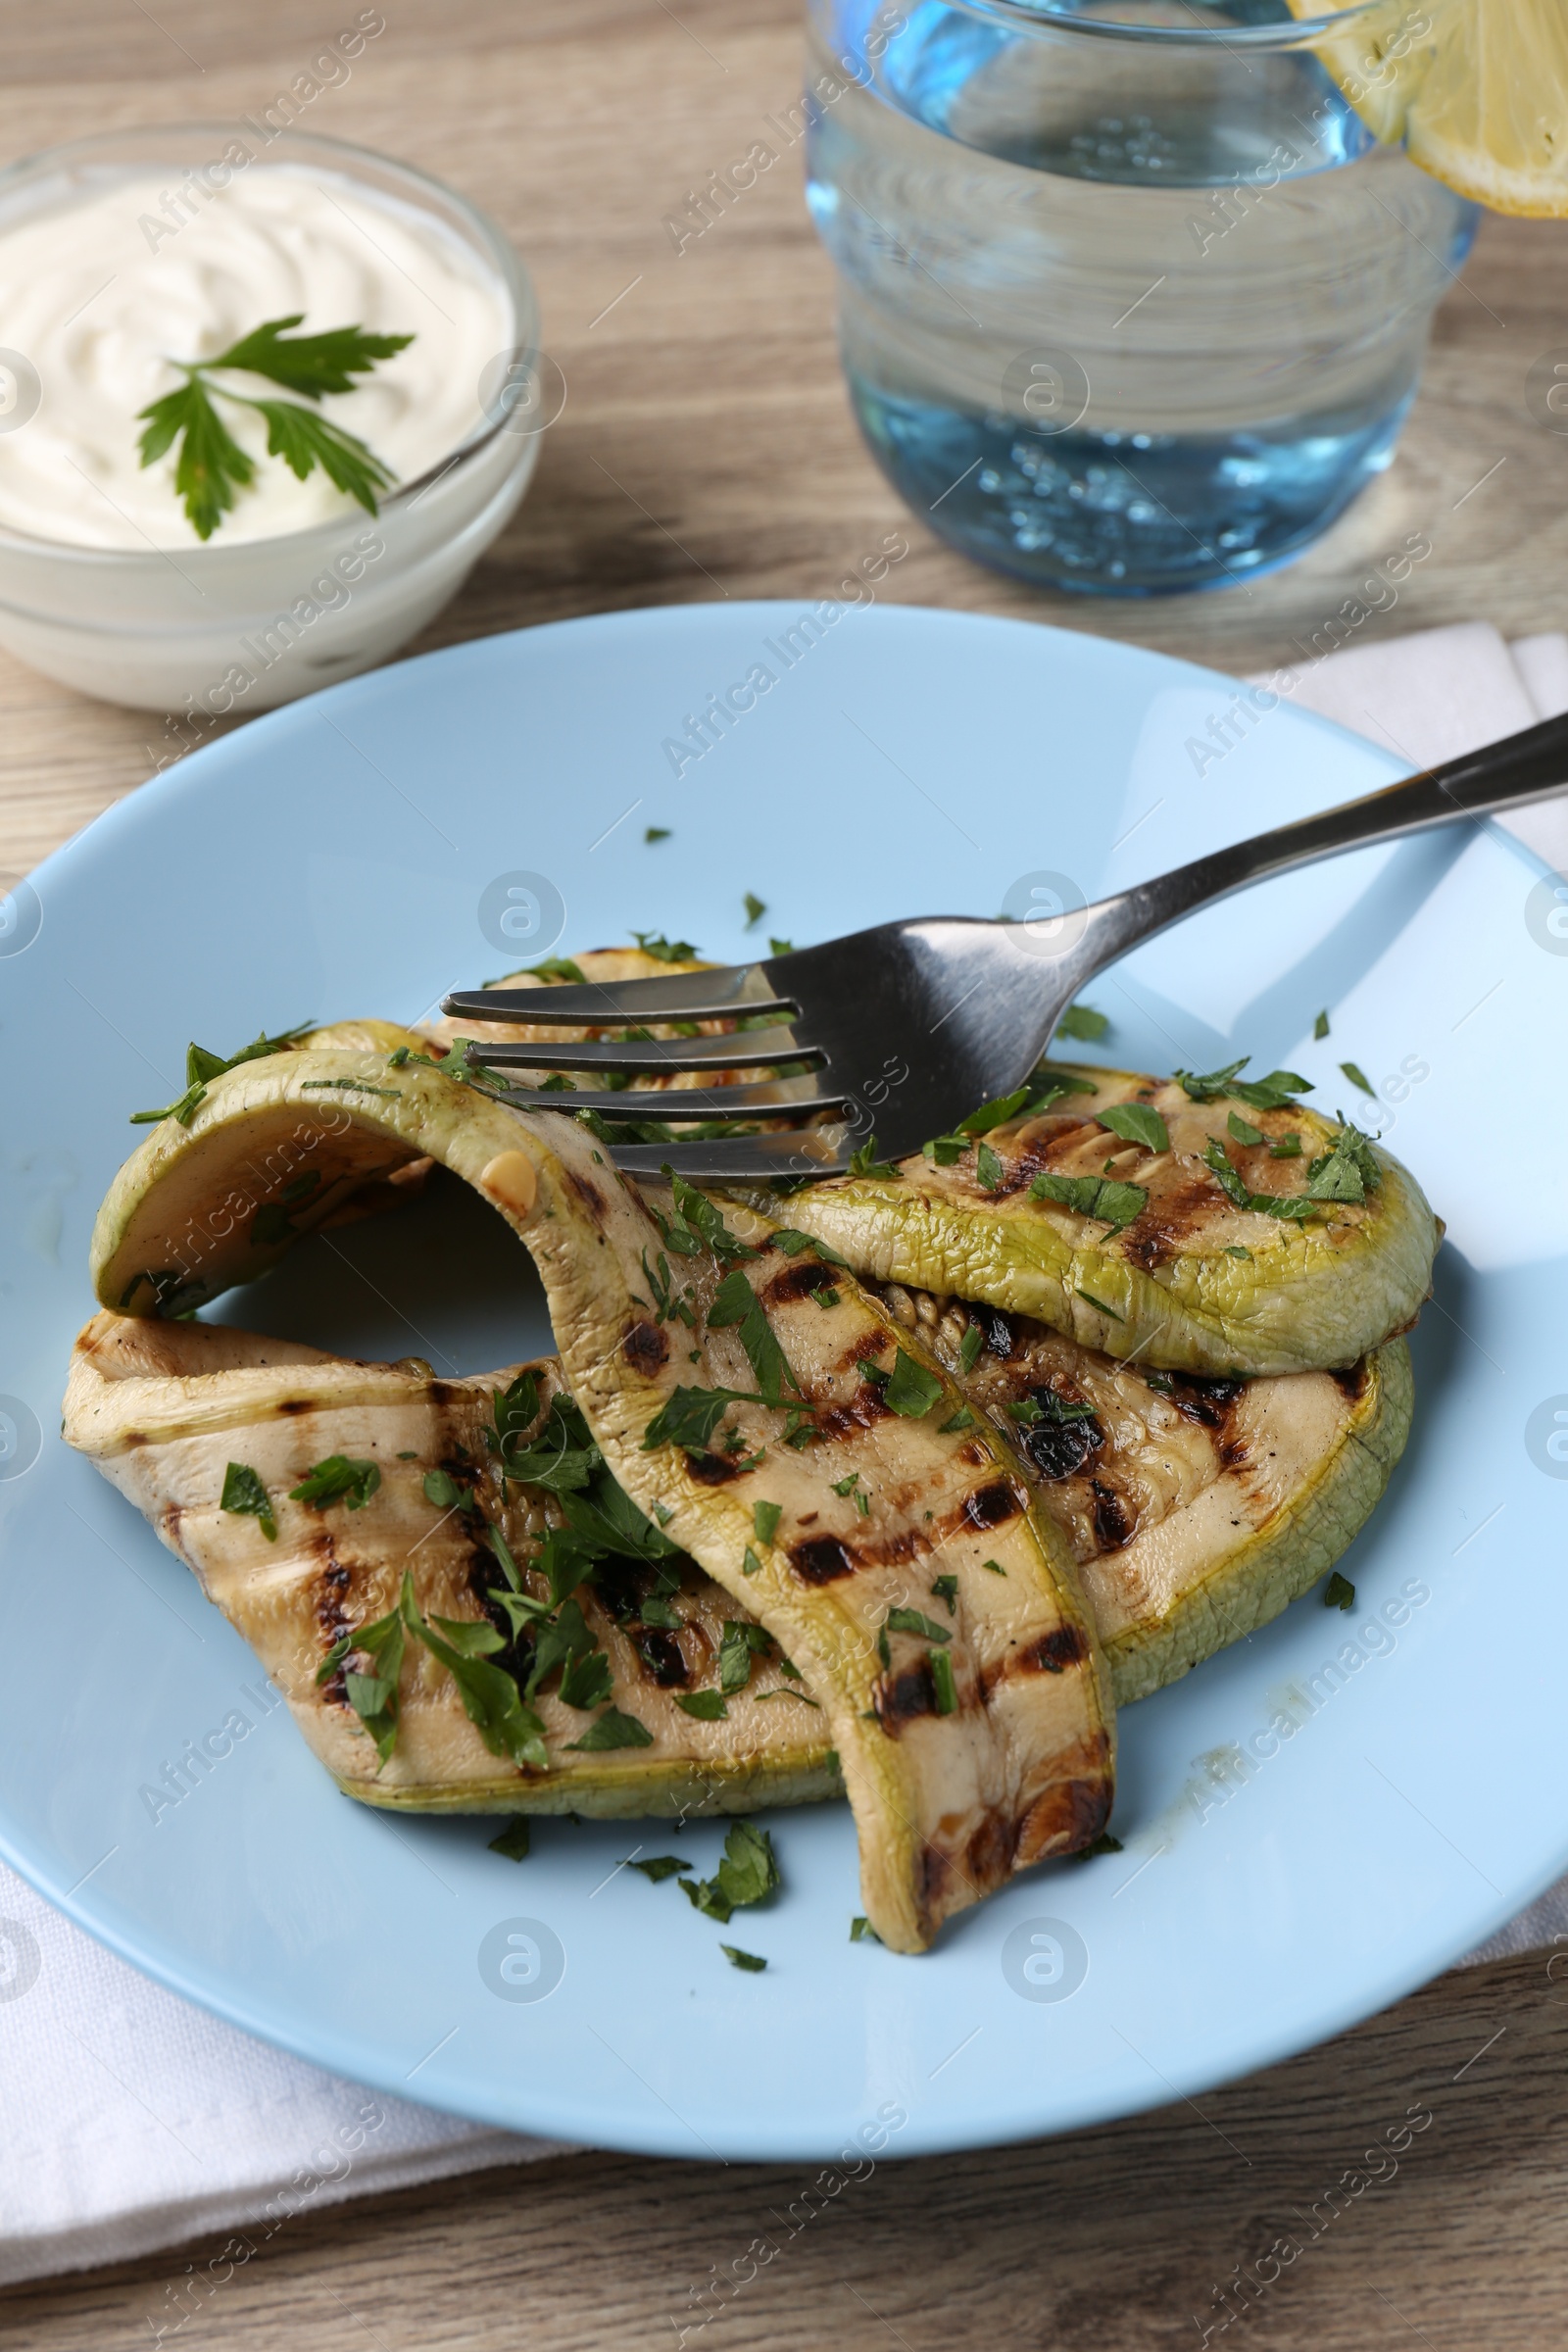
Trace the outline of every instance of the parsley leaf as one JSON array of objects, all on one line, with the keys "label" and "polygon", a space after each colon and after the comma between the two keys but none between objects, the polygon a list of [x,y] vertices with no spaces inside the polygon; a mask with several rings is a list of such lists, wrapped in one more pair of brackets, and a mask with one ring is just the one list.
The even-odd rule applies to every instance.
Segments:
[{"label": "parsley leaf", "polygon": [[653,1737],[640,1722],[611,1706],[579,1740],[566,1744],[571,1751],[592,1752],[652,1746]]},{"label": "parsley leaf", "polygon": [[763,1401],[775,1405],[781,1402],[784,1384],[800,1396],[801,1388],[769,1324],[761,1304],[743,1270],[737,1267],[722,1280],[706,1319],[710,1329],[737,1328],[741,1344],[753,1368]]},{"label": "parsley leaf", "polygon": [[[270,1037],[265,1033],[230,1057],[221,1056],[191,1042],[186,1051],[186,1091],[168,1106],[130,1114],[130,1123],[153,1123],[172,1116],[188,1127],[211,1080],[243,1063],[282,1051],[311,1027],[311,1023],[302,1023]],[[284,1198],[296,1190],[299,1179],[285,1190]]]},{"label": "parsley leaf", "polygon": [[959,1350],[959,1372],[966,1376],[972,1372],[984,1345],[984,1335],[982,1327],[978,1321],[971,1321],[964,1332]]},{"label": "parsley leaf", "polygon": [[1321,1041],[1330,1035],[1330,1025],[1328,1012],[1326,1008],[1317,1013],[1313,1027],[1313,1041]]},{"label": "parsley leaf", "polygon": [[934,1596],[941,1598],[946,1604],[950,1618],[956,1615],[956,1600],[959,1582],[955,1574],[943,1574],[936,1578],[930,1589]]},{"label": "parsley leaf", "polygon": [[259,1474],[249,1465],[229,1462],[226,1467],[220,1507],[225,1513],[256,1516],[262,1533],[269,1542],[275,1542],[277,1537],[275,1517],[268,1491]]},{"label": "parsley leaf", "polygon": [[940,1717],[956,1712],[957,1697],[952,1657],[946,1648],[937,1648],[928,1654],[928,1664],[935,1695],[935,1711]]},{"label": "parsley leaf", "polygon": [[290,1498],[319,1506],[342,1498],[351,1510],[364,1508],[380,1484],[380,1469],[374,1462],[351,1459],[341,1454],[332,1454],[313,1467],[299,1486],[290,1491]]},{"label": "parsley leaf", "polygon": [[762,915],[767,911],[765,904],[751,891],[747,891],[744,895],[743,903],[747,917],[745,928],[749,930],[754,928]]},{"label": "parsley leaf", "polygon": [[850,1934],[851,1942],[870,1941],[878,1943],[882,1940],[870,1926],[868,1919],[864,1915],[853,1917]]},{"label": "parsley leaf", "polygon": [[452,1674],[465,1709],[489,1751],[517,1765],[543,1771],[548,1764],[541,1720],[524,1702],[514,1677],[483,1656],[471,1653],[477,1645],[481,1627],[494,1636],[496,1629],[483,1620],[462,1643],[447,1637],[458,1631],[454,1621],[424,1621],[416,1603],[412,1574],[405,1570],[400,1607],[406,1627]]},{"label": "parsley leaf", "polygon": [[724,1856],[713,1879],[702,1882],[681,1881],[682,1886],[697,1909],[724,1924],[734,1909],[760,1903],[783,1883],[768,1834],[743,1819],[731,1823],[726,1838]]},{"label": "parsley leaf", "polygon": [[758,1541],[763,1544],[771,1544],[775,1538],[782,1513],[782,1506],[774,1502],[760,1501],[753,1505],[754,1531]]},{"label": "parsley leaf", "polygon": [[[376,1747],[379,1764],[384,1765],[395,1748],[400,1719],[399,1684],[405,1649],[405,1620],[401,1604],[379,1619],[342,1633],[318,1671],[315,1680],[319,1688],[342,1668],[344,1691],[350,1706]],[[376,1671],[368,1676],[349,1668],[346,1660],[357,1652],[369,1658]],[[410,1580],[405,1579],[405,1592],[411,1590]]]},{"label": "parsley leaf", "polygon": [[740,1242],[730,1231],[715,1205],[665,1163],[662,1171],[671,1187],[675,1214],[668,1222],[655,1213],[666,1246],[685,1257],[696,1255],[705,1245],[725,1262],[756,1257],[760,1253]]},{"label": "parsley leaf", "polygon": [[728,1719],[726,1700],[719,1690],[710,1689],[691,1692],[676,1693],[676,1704],[690,1716],[698,1720],[712,1721]]},{"label": "parsley leaf", "polygon": [[519,1862],[529,1856],[531,1838],[531,1825],[528,1815],[517,1814],[512,1817],[500,1835],[488,1841],[488,1850],[493,1851],[514,1862]]},{"label": "parsley leaf", "polygon": [[1318,1200],[1310,1195],[1280,1197],[1252,1191],[1233,1165],[1218,1139],[1210,1137],[1200,1156],[1219,1182],[1223,1191],[1236,1206],[1271,1216],[1280,1221],[1300,1221],[1318,1213]]},{"label": "parsley leaf", "polygon": [[943,1384],[937,1375],[928,1371],[900,1348],[897,1353],[896,1363],[883,1391],[884,1401],[892,1412],[910,1419],[922,1418],[930,1411],[943,1395]]},{"label": "parsley leaf", "polygon": [[1314,1200],[1363,1201],[1369,1189],[1377,1189],[1382,1177],[1368,1137],[1349,1123],[1342,1127],[1330,1151],[1315,1157],[1308,1167],[1307,1196]]},{"label": "parsley leaf", "polygon": [[982,1188],[993,1193],[999,1191],[1004,1183],[1005,1171],[1004,1163],[995,1151],[983,1141],[978,1144],[976,1151],[976,1171],[977,1179]]},{"label": "parsley leaf", "polygon": [[1244,1056],[1225,1067],[1202,1076],[1179,1069],[1174,1074],[1191,1100],[1203,1103],[1228,1095],[1253,1108],[1264,1110],[1296,1107],[1292,1097],[1313,1090],[1311,1081],[1289,1071],[1275,1070],[1259,1081],[1238,1082],[1237,1073],[1244,1068],[1250,1056]]},{"label": "parsley leaf", "polygon": [[628,1858],[626,1866],[636,1869],[648,1878],[651,1883],[659,1884],[667,1878],[693,1866],[685,1859],[671,1855],[664,1855],[643,1859]]},{"label": "parsley leaf", "polygon": [[1032,1199],[1057,1201],[1081,1215],[1106,1222],[1114,1233],[1134,1222],[1147,1205],[1149,1196],[1146,1188],[1102,1177],[1064,1177],[1043,1172],[1034,1179],[1029,1191]]},{"label": "parsley leaf", "polygon": [[446,1470],[438,1468],[425,1473],[421,1483],[424,1495],[435,1507],[448,1510],[463,1504],[467,1498],[466,1492]]},{"label": "parsley leaf", "polygon": [[1026,1084],[1008,1095],[982,1105],[958,1123],[957,1134],[978,1138],[1013,1118],[1030,1097],[1030,1087]]},{"label": "parsley leaf", "polygon": [[1336,1570],[1329,1577],[1323,1595],[1324,1606],[1337,1607],[1345,1613],[1354,1608],[1356,1595],[1354,1585]]},{"label": "parsley leaf", "polygon": [[1150,1152],[1167,1152],[1170,1149],[1170,1140],[1164,1120],[1158,1111],[1151,1105],[1137,1102],[1114,1104],[1096,1116],[1098,1124],[1126,1141],[1140,1145]]},{"label": "parsley leaf", "polygon": [[685,941],[671,941],[662,933],[648,933],[633,931],[632,936],[644,954],[652,959],[670,963],[695,961],[700,952],[695,946]]},{"label": "parsley leaf", "polygon": [[651,825],[645,829],[644,839],[646,844],[653,844],[671,838],[671,828]]},{"label": "parsley leaf", "polygon": [[610,1660],[604,1651],[596,1647],[581,1657],[573,1660],[563,1671],[558,1692],[562,1700],[573,1708],[587,1711],[612,1697],[613,1683]]},{"label": "parsley leaf", "polygon": [[647,1453],[665,1446],[677,1446],[691,1452],[705,1449],[729,1405],[734,1402],[768,1402],[760,1396],[724,1389],[705,1389],[678,1385],[645,1430],[641,1449]]},{"label": "parsley leaf", "polygon": [[833,1249],[813,1237],[794,1229],[780,1228],[770,1236],[772,1243],[788,1256],[792,1258],[808,1249],[811,1250],[822,1262],[848,1268],[848,1262]]},{"label": "parsley leaf", "polygon": [[952,1630],[941,1627],[918,1610],[910,1607],[891,1607],[884,1621],[889,1630],[915,1634],[937,1643],[947,1643],[953,1639]]},{"label": "parsley leaf", "polygon": [[900,1170],[891,1163],[878,1161],[875,1156],[876,1139],[873,1132],[852,1154],[847,1171],[850,1176],[865,1176],[880,1180],[893,1180],[899,1178]]},{"label": "parsley leaf", "polygon": [[267,419],[269,455],[279,456],[302,480],[319,464],[334,483],[374,514],[377,489],[388,487],[395,477],[363,442],[313,411],[291,403],[255,399],[209,380],[214,369],[236,369],[265,376],[313,400],[356,389],[353,379],[409,345],[414,336],[368,334],[357,325],[285,339],[285,329],[300,324],[304,313],[268,321],[211,360],[177,364],[186,382],[136,413],[146,423],[138,444],[142,467],[150,466],[178,440],[174,486],[193,530],[205,542],[235,504],[235,493],[255,479],[255,463],[235,441],[213,403],[213,396],[256,410]]},{"label": "parsley leaf", "polygon": [[1254,1147],[1264,1142],[1264,1133],[1233,1111],[1227,1114],[1227,1128],[1232,1138],[1247,1147]]},{"label": "parsley leaf", "polygon": [[1376,1091],[1357,1064],[1351,1061],[1344,1061],[1339,1065],[1343,1073],[1363,1093],[1376,1100]]},{"label": "parsley leaf", "polygon": [[745,1972],[760,1973],[764,1972],[768,1964],[766,1959],[747,1952],[730,1944],[721,1943],[720,1948],[732,1966]]},{"label": "parsley leaf", "polygon": [[257,373],[314,400],[354,390],[353,376],[369,373],[380,361],[396,355],[415,339],[413,335],[370,333],[356,325],[300,336],[287,336],[287,330],[302,323],[304,313],[269,320],[214,358],[196,365],[207,369],[225,368]]},{"label": "parsley leaf", "polygon": [[1056,1035],[1082,1041],[1096,1041],[1106,1033],[1109,1027],[1108,1017],[1085,1004],[1072,1004],[1061,1017],[1056,1028]]}]

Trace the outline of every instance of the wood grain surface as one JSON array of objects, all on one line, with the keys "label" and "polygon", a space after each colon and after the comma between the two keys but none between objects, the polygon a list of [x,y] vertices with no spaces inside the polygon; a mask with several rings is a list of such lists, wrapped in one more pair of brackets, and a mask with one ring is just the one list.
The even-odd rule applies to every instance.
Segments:
[{"label": "wood grain surface", "polygon": [[[798,96],[796,0],[385,0],[386,28],[305,118],[309,127],[393,151],[453,182],[499,218],[529,261],[568,397],[524,507],[418,649],[545,619],[650,603],[832,594],[848,567],[896,527],[911,546],[883,591],[898,600],[1046,619],[1244,670],[1298,659],[1380,555],[1419,529],[1434,552],[1358,638],[1479,616],[1517,636],[1568,620],[1568,444],[1533,424],[1523,399],[1531,362],[1563,342],[1563,229],[1492,220],[1439,315],[1428,371],[1396,466],[1304,561],[1244,590],[1124,606],[1038,595],[967,565],[909,517],[860,447],[836,371],[830,272],[803,214],[798,145],[703,236],[676,254],[662,219]],[[531,2352],[661,2345],[777,2347],[1148,2347],[1253,2337],[1276,2347],[1558,2347],[1568,2265],[1568,2000],[1542,1954],[1448,1977],[1337,2043],[1203,2100],[1050,2143],[880,2168],[792,2225],[810,2168],[699,2167],[590,2155],[501,2172],[301,2219],[211,2299],[178,2340],[250,2349],[528,2345]],[[0,158],[111,124],[231,116],[266,105],[355,10],[285,0],[259,11],[212,0],[58,0],[0,15]],[[179,750],[158,718],[84,700],[0,658],[0,880],[14,879]],[[0,2339],[14,2352],[145,2342],[171,2283],[206,2246],[0,2297]],[[731,2304],[704,2289],[759,2237],[775,2248]],[[1362,2151],[1408,2128],[1396,2174],[1368,2183]],[[1253,2286],[1227,2326],[1215,2290],[1242,2273]],[[1277,2239],[1298,2249],[1261,2288]]]}]

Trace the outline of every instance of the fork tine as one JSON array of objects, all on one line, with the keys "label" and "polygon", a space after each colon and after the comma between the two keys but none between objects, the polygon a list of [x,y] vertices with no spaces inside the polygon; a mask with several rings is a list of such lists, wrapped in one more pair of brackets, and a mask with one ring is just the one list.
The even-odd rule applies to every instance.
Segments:
[{"label": "fork tine", "polygon": [[[761,965],[715,968],[658,979],[639,979],[614,983],[556,984],[524,991],[499,988],[453,993],[443,1000],[443,1012],[451,1017],[488,1021],[520,1021],[552,1025],[610,1025],[624,1021],[662,1022],[674,1019],[722,1018],[797,1009],[791,1001],[776,997]],[[744,994],[750,981],[756,993]]]},{"label": "fork tine", "polygon": [[783,1118],[799,1123],[818,1113],[841,1111],[847,1099],[843,1094],[818,1094],[807,1099],[781,1099],[774,1081],[756,1085],[741,1084],[711,1089],[573,1093],[517,1087],[497,1089],[498,1098],[515,1108],[586,1110],[619,1121],[654,1119],[668,1125],[751,1115]]},{"label": "fork tine", "polygon": [[[616,1167],[632,1175],[657,1178],[666,1166],[690,1181],[718,1184],[822,1177],[844,1172],[849,1164],[851,1145],[832,1143],[832,1131],[808,1130],[666,1145],[611,1146],[611,1155]],[[780,1218],[787,1217],[787,1208],[780,1207]]]},{"label": "fork tine", "polygon": [[789,1029],[777,1028],[759,1032],[733,1033],[716,1038],[653,1040],[630,1043],[551,1041],[537,1042],[510,1041],[489,1045],[466,1041],[469,1066],[611,1071],[639,1074],[768,1066],[797,1062],[821,1063],[820,1051],[801,1044]]}]

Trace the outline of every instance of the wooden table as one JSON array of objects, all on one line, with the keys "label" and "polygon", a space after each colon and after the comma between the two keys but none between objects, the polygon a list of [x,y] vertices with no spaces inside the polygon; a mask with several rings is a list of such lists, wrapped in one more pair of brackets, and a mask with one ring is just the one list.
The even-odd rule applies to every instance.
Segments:
[{"label": "wooden table", "polygon": [[[703,236],[676,253],[662,219],[796,99],[799,71],[797,1],[387,0],[386,28],[304,118],[311,127],[402,154],[473,195],[514,234],[533,270],[569,399],[520,514],[422,643],[432,646],[546,618],[660,602],[825,593],[891,528],[912,544],[883,592],[904,601],[1044,618],[1246,670],[1298,659],[1381,554],[1420,529],[1434,552],[1357,639],[1481,615],[1512,635],[1563,624],[1568,448],[1531,423],[1522,395],[1529,364],[1560,339],[1562,232],[1549,224],[1486,221],[1472,262],[1440,312],[1424,387],[1394,468],[1303,562],[1242,592],[1129,606],[1041,597],[967,565],[913,523],[860,448],[836,372],[829,270],[804,220],[797,146]],[[270,2349],[526,2345],[537,2352],[673,2344],[711,2270],[770,2230],[781,2253],[696,2342],[714,2347],[1139,2347],[1220,2339],[1214,2290],[1318,2207],[1318,2234],[1234,2328],[1278,2347],[1559,2346],[1568,2257],[1568,1994],[1542,1954],[1447,1977],[1337,2043],[1201,2101],[1050,2143],[881,2169],[786,2243],[779,2223],[809,2168],[705,2167],[584,2155],[301,2218],[224,2289],[184,2340]],[[0,21],[0,151],[8,156],[108,124],[239,114],[268,104],[352,13],[293,0],[245,11],[215,0],[61,1]],[[0,880],[21,874],[176,749],[160,720],[82,699],[0,659]],[[0,2333],[14,2352],[139,2341],[185,2258],[167,2256],[0,2298]],[[1431,2116],[1391,2179],[1323,2204],[1373,2139],[1412,2109]]]}]

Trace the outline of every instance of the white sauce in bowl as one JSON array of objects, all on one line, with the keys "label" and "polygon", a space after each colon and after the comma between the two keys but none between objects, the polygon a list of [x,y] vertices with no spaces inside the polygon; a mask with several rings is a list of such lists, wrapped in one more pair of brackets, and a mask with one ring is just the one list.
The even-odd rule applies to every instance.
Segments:
[{"label": "white sauce in bowl", "polygon": [[[185,380],[171,361],[208,359],[267,320],[302,312],[301,334],[354,324],[378,332],[413,333],[413,343],[343,394],[311,405],[367,443],[402,483],[426,474],[481,425],[480,374],[516,337],[508,289],[439,220],[327,171],[277,163],[245,170],[182,223],[165,208],[172,174],[105,173],[76,200],[0,234],[0,341],[36,370],[40,400],[25,423],[0,435],[0,528],[97,550],[199,546],[174,490],[175,451],[141,468],[137,411]],[[359,511],[318,467],[303,482],[266,449],[266,422],[255,412],[219,400],[225,426],[256,463],[256,475],[208,543],[214,548],[297,532]],[[302,397],[262,378],[233,376],[234,389],[276,400]]]}]

